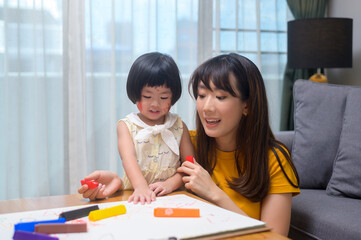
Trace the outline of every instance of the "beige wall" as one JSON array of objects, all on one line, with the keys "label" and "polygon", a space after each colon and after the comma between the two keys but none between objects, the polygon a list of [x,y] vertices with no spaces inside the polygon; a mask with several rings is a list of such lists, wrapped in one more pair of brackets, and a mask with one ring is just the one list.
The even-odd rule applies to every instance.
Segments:
[{"label": "beige wall", "polygon": [[361,6],[361,0],[329,0],[328,13],[328,17],[338,17],[353,18],[353,68],[326,69],[326,73],[330,84],[331,83],[349,85],[356,85],[361,86],[361,16],[360,12]]}]

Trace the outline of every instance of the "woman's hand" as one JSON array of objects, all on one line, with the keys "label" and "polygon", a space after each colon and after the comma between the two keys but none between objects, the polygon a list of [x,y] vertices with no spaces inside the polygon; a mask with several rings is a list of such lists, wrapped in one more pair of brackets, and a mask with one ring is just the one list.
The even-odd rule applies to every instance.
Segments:
[{"label": "woman's hand", "polygon": [[216,195],[214,193],[220,190],[217,185],[216,185],[207,171],[195,161],[192,163],[186,160],[176,171],[185,174],[182,178],[186,188],[190,190],[202,198],[212,202],[216,201],[211,197]]},{"label": "woman's hand", "polygon": [[233,201],[225,192],[216,185],[211,177],[207,171],[203,168],[195,161],[193,163],[185,161],[180,168],[177,169],[177,173],[178,172],[184,173],[183,180],[187,189],[191,190],[200,197],[208,201],[217,205],[218,206],[237,213],[244,215],[246,215]]},{"label": "woman's hand", "polygon": [[86,180],[93,180],[98,182],[99,184],[97,188],[93,189],[89,189],[87,185],[83,185],[78,189],[78,193],[82,194],[84,198],[88,198],[91,200],[99,199],[103,199],[110,196],[122,187],[122,181],[117,174],[114,173],[109,171],[95,171],[83,179]]}]

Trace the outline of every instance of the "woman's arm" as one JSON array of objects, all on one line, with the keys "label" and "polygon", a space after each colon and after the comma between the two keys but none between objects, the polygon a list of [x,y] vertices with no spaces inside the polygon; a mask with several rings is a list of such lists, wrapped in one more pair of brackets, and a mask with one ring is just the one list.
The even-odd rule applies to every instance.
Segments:
[{"label": "woman's arm", "polygon": [[190,190],[196,194],[200,197],[208,201],[217,205],[218,206],[237,213],[244,215],[246,215],[233,201],[227,194],[216,185],[207,171],[203,168],[196,162],[192,163],[186,161],[182,165],[177,171],[186,174],[183,178],[183,182],[185,183],[185,187]]},{"label": "woman's arm", "polygon": [[118,142],[118,148],[120,156],[121,157],[124,169],[134,189],[133,194],[129,197],[128,202],[132,202],[136,203],[141,202],[143,205],[145,202],[149,203],[155,200],[155,196],[154,192],[150,189],[146,180],[145,179],[137,162],[136,155],[135,147],[127,126],[123,121],[120,121],[117,126]]},{"label": "woman's arm", "polygon": [[292,193],[281,193],[277,194],[270,194],[262,200],[261,213],[261,221],[266,222],[267,226],[272,228],[272,231],[276,232],[285,236],[289,235],[288,234],[289,228],[291,215]]}]

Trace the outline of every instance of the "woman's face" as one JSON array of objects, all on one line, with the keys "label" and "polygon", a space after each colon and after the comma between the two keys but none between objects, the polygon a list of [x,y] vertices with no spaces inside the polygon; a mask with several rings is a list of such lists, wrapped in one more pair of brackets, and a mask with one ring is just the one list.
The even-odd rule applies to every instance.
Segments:
[{"label": "woman's face", "polygon": [[236,87],[236,80],[232,73],[230,77],[231,84],[238,96],[236,97],[232,96],[229,92],[216,88],[214,84],[210,82],[211,91],[201,81],[198,90],[198,96],[196,100],[196,104],[198,113],[206,134],[210,137],[214,137],[216,140],[217,146],[220,150],[227,151],[231,151],[235,150],[236,141],[236,135],[239,124],[243,114],[247,112],[247,108],[246,103],[241,101],[240,94]]}]

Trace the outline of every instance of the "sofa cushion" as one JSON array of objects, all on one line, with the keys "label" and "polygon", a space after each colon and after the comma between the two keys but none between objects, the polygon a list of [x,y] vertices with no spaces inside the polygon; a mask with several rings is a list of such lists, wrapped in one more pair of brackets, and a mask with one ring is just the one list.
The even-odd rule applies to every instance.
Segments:
[{"label": "sofa cushion", "polygon": [[292,199],[291,225],[289,237],[293,239],[326,239],[330,240],[337,239],[346,239],[351,240],[356,239],[360,239],[361,233],[360,223],[361,209],[361,201],[356,199],[335,197],[327,195],[325,190],[306,189],[302,189],[300,194]]},{"label": "sofa cushion", "polygon": [[360,125],[361,119],[361,88],[357,87],[353,87],[349,89],[349,93],[347,97],[346,106],[339,146],[336,158],[334,162],[333,171],[332,175],[327,187],[327,193],[332,195],[356,198],[361,198],[361,129]]},{"label": "sofa cushion", "polygon": [[322,189],[326,189],[327,185],[332,174],[333,161],[335,159],[338,148],[348,88],[338,85],[326,84],[318,83],[306,80],[297,80],[294,85],[294,106],[295,134],[292,149],[292,157],[300,177],[300,188]]}]

